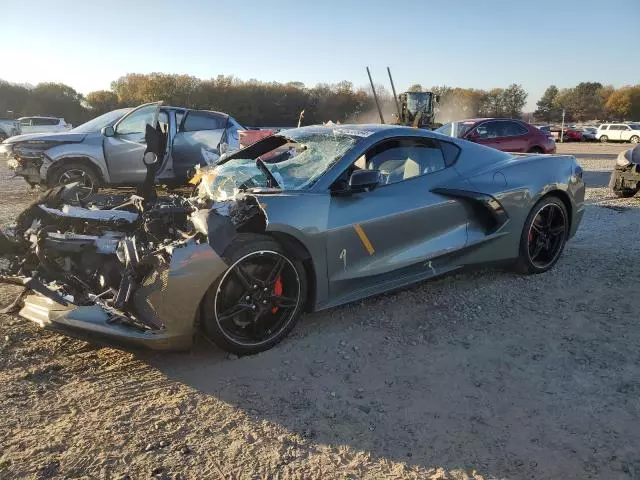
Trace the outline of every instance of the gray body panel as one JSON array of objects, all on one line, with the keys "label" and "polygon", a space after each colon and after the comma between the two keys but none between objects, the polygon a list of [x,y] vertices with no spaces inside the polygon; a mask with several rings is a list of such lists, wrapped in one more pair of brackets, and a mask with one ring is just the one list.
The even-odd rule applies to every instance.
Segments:
[{"label": "gray body panel", "polygon": [[[545,194],[553,193],[567,201],[571,218],[570,238],[575,234],[584,211],[584,186],[574,157],[558,155],[513,155],[460,139],[455,139],[425,130],[377,125],[337,126],[374,132],[359,143],[322,176],[310,190],[258,196],[266,208],[269,232],[286,234],[295,238],[307,249],[313,262],[316,288],[315,302],[311,309],[318,310],[357,300],[472,265],[517,259],[524,222],[533,207]],[[379,142],[396,137],[427,137],[455,144],[462,150],[455,164],[443,170],[345,197],[330,195],[330,187],[355,160]],[[494,198],[503,206],[509,219],[497,230],[488,234],[469,199],[435,193],[439,189],[484,194]],[[365,233],[374,251],[369,253],[355,226]]]},{"label": "gray body panel", "polygon": [[[327,128],[356,130],[367,134],[340,158],[309,188],[293,191],[262,189],[248,194],[258,201],[266,217],[266,234],[272,236],[306,263],[310,280],[309,310],[320,310],[391,290],[476,264],[515,260],[518,256],[524,223],[537,202],[547,194],[556,195],[564,202],[570,215],[569,238],[575,234],[583,215],[585,187],[581,170],[573,156],[551,155],[512,155],[473,143],[417,129],[376,125],[346,125]],[[136,314],[150,325],[162,325],[161,329],[152,333],[130,332],[130,341],[156,348],[183,348],[195,331],[198,306],[207,290],[228,268],[222,252],[215,251],[208,245],[196,245],[184,240],[179,248],[173,248],[171,264],[154,268],[135,295]],[[355,161],[381,141],[409,137],[429,138],[455,144],[461,150],[454,162],[444,169],[346,196],[332,194],[331,187]],[[72,326],[120,340],[128,338],[119,325],[109,324],[96,308],[82,307],[62,309],[53,302],[47,307],[37,295],[27,299],[22,315],[43,325]]]}]

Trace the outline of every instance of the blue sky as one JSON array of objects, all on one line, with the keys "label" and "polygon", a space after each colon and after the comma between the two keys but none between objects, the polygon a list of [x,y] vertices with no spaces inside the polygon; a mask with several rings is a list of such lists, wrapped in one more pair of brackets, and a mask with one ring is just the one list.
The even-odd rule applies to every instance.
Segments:
[{"label": "blue sky", "polygon": [[186,1],[8,0],[3,3],[0,43],[3,47],[0,78],[15,82],[35,84],[42,81],[64,82],[83,93],[98,89],[108,89],[111,81],[127,73],[147,73],[155,71],[190,74],[204,79],[220,74],[270,81],[301,81],[310,86],[320,82],[352,81],[355,86],[367,85],[365,66],[370,66],[375,82],[387,83],[386,66],[390,66],[399,91],[414,83],[481,88],[504,87],[516,81],[529,92],[528,108],[532,108],[549,83],[565,88],[587,80],[618,86],[640,82],[638,43],[640,36],[640,0],[595,1],[439,0],[352,0]]}]

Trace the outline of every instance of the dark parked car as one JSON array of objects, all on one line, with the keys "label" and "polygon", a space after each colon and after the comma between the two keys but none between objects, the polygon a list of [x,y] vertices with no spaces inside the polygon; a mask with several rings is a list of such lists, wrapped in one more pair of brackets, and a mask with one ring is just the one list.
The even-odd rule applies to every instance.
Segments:
[{"label": "dark parked car", "polygon": [[474,142],[506,152],[520,152],[552,154],[556,152],[555,142],[550,134],[520,120],[493,118],[463,120],[446,124],[436,130],[436,132]]}]

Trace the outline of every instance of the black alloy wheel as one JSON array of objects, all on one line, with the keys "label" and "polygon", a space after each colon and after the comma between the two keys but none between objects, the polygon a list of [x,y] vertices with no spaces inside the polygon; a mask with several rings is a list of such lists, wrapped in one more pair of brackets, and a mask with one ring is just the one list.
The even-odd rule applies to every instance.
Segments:
[{"label": "black alloy wheel", "polygon": [[527,236],[527,253],[529,262],[538,270],[545,270],[551,267],[557,260],[564,246],[568,227],[565,209],[561,207],[558,203],[551,202],[545,204],[538,210],[530,224]]},{"label": "black alloy wheel", "polygon": [[253,350],[276,340],[296,319],[303,301],[303,294],[300,275],[293,262],[278,251],[265,250],[250,253],[235,261],[222,277],[215,292],[213,308],[216,330],[225,338],[226,342],[241,348]]}]

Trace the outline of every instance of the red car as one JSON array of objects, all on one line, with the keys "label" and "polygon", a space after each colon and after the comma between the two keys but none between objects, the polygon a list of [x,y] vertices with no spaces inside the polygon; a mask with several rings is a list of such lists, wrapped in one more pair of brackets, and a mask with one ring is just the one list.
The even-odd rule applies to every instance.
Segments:
[{"label": "red car", "polygon": [[564,129],[563,141],[582,141],[583,133],[581,129],[568,127]]},{"label": "red car", "polygon": [[556,152],[556,145],[550,133],[544,132],[533,126],[520,120],[496,118],[484,118],[463,120],[446,124],[435,130],[436,132],[470,141],[508,152],[523,152],[552,154]]}]

